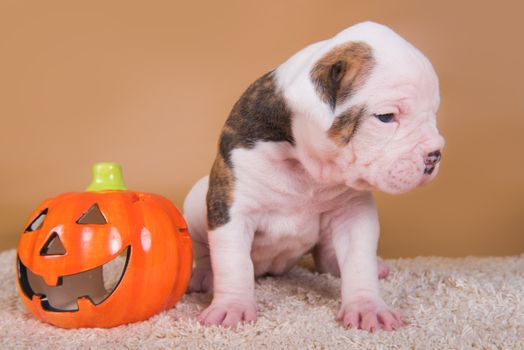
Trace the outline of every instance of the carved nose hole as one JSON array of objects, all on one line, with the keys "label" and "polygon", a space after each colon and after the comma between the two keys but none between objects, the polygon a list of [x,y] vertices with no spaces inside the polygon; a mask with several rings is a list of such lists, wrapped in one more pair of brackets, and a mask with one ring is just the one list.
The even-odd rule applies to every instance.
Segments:
[{"label": "carved nose hole", "polygon": [[40,252],[41,257],[42,256],[63,255],[67,252],[59,237],[57,233],[53,232],[49,239],[46,242],[42,248]]}]

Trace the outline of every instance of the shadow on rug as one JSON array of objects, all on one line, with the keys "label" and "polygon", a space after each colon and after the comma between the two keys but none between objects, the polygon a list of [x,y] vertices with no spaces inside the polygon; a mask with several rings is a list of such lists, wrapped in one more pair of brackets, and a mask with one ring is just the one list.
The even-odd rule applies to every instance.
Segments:
[{"label": "shadow on rug", "polygon": [[391,269],[390,276],[380,282],[384,300],[400,310],[409,324],[396,332],[381,331],[371,334],[362,331],[342,329],[334,320],[340,301],[339,292],[340,280],[328,275],[320,275],[298,266],[284,277],[267,277],[257,281],[256,292],[260,310],[256,324],[244,325],[235,330],[200,326],[196,320],[197,315],[212,300],[210,295],[195,294],[187,295],[172,309],[143,322],[107,329],[88,329],[64,330],[41,323],[25,310],[16,292],[15,267],[15,250],[0,253],[0,278],[3,282],[0,291],[0,349],[47,349],[110,349],[118,348],[145,349],[149,348],[204,349],[292,349],[296,348],[331,349],[524,349],[524,256],[495,258],[481,258],[471,257],[458,259],[425,257],[387,261]]}]

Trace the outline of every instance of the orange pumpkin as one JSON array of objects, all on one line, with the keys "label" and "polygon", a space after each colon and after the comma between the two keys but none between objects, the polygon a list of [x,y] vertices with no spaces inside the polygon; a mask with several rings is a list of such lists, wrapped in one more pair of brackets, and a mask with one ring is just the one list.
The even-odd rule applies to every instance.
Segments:
[{"label": "orange pumpkin", "polygon": [[112,163],[100,163],[94,166],[95,180],[86,192],[66,193],[45,201],[40,204],[29,220],[19,240],[17,265],[19,292],[26,307],[41,320],[65,328],[90,327],[109,327],[146,319],[163,310],[173,307],[187,289],[192,269],[192,257],[191,242],[184,219],[175,206],[168,200],[158,195],[127,191],[121,180],[120,167]]}]

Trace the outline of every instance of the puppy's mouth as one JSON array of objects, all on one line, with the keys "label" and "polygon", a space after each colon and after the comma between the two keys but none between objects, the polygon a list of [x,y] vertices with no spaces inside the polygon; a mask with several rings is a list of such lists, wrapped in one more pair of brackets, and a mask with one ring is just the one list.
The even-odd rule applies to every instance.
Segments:
[{"label": "puppy's mouth", "polygon": [[363,178],[359,178],[354,181],[350,183],[346,183],[346,185],[360,191],[366,191],[373,190],[375,187],[366,180]]},{"label": "puppy's mouth", "polygon": [[69,275],[59,276],[55,286],[51,286],[46,283],[43,277],[34,273],[23,264],[19,258],[17,258],[18,281],[22,292],[31,300],[39,297],[42,308],[47,311],[58,312],[74,312],[80,310],[77,301],[80,299],[87,299],[94,305],[98,305],[105,301],[116,289],[125,274],[129,261],[131,253],[131,247],[129,246],[117,256],[110,261],[95,268],[74,274]]}]

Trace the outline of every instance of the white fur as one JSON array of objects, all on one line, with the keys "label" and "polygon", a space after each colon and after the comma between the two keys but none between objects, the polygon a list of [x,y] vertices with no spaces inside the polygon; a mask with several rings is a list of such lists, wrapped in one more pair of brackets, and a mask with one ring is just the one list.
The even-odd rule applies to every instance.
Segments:
[{"label": "white fur", "polygon": [[[207,178],[200,180],[191,191],[184,204],[185,213],[194,242],[196,266],[189,290],[204,291],[214,287],[214,300],[200,318],[203,323],[230,326],[242,321],[253,321],[256,317],[256,304],[254,294],[254,277],[267,273],[280,274],[288,270],[305,253],[314,250],[317,267],[322,272],[340,273],[342,280],[342,304],[339,318],[343,325],[371,330],[379,328],[393,329],[403,324],[399,316],[385,305],[379,293],[376,251],[379,229],[377,213],[369,190],[376,189],[394,193],[405,192],[434,178],[437,168],[431,176],[424,174],[424,156],[443,147],[443,140],[436,128],[436,113],[439,102],[437,78],[428,60],[416,49],[388,28],[374,23],[367,22],[348,28],[331,39],[314,44],[298,52],[276,70],[277,81],[292,112],[292,128],[296,146],[283,142],[258,142],[252,149],[238,148],[231,155],[235,180],[229,223],[207,233],[205,196],[207,191]],[[320,99],[308,74],[317,61],[333,48],[348,41],[362,41],[372,46],[376,64],[366,82],[353,96],[334,111]],[[352,106],[366,103],[368,114],[348,146],[342,148],[331,141],[326,133],[336,117]],[[396,123],[380,123],[372,114],[395,113],[398,118]]]}]

